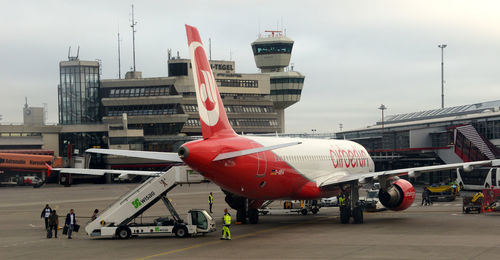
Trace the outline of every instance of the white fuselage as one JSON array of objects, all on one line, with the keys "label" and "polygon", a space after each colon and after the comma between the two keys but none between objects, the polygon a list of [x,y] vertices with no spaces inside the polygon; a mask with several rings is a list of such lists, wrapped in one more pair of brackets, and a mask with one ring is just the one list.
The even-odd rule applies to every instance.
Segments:
[{"label": "white fuselage", "polygon": [[319,187],[325,180],[331,180],[348,175],[365,173],[374,171],[374,163],[365,148],[359,144],[351,141],[330,139],[283,138],[273,137],[243,136],[249,139],[264,146],[268,146],[293,142],[301,142],[301,144],[291,146],[273,150],[273,152],[278,158],[266,158],[266,160],[281,160],[285,162],[306,178],[315,182]]}]

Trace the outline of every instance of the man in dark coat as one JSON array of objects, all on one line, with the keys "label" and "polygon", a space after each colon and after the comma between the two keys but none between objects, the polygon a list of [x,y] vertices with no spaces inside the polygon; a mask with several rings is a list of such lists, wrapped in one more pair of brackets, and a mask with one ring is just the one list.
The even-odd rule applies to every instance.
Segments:
[{"label": "man in dark coat", "polygon": [[56,210],[52,210],[51,214],[49,218],[49,229],[51,234],[53,229],[54,230],[55,238],[57,238],[57,232],[59,224],[58,219],[58,215],[56,214]]},{"label": "man in dark coat", "polygon": [[68,214],[67,214],[65,222],[65,226],[67,227],[67,231],[68,239],[72,239],[71,235],[75,224],[76,224],[76,216],[73,209],[72,208]]},{"label": "man in dark coat", "polygon": [[45,208],[42,210],[41,214],[41,218],[44,218],[45,222],[45,229],[47,230],[49,228],[48,221],[49,218],[52,210],[49,206],[49,204],[46,204]]}]

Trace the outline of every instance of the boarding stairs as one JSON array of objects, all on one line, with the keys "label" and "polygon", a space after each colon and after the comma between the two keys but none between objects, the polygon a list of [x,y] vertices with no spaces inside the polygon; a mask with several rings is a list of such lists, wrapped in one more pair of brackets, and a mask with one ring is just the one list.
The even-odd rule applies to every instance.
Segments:
[{"label": "boarding stairs", "polygon": [[165,195],[175,187],[180,184],[193,184],[207,182],[203,176],[186,166],[173,166],[167,171],[157,176],[151,177],[137,187],[123,195],[107,208],[101,212],[95,220],[87,224],[85,230],[88,235],[92,235],[94,231],[99,232],[100,227],[108,227],[124,225],[135,219],[161,199],[176,219],[180,219],[172,205]]},{"label": "boarding stairs", "polygon": [[455,127],[455,152],[464,162],[482,160],[491,160],[495,159],[497,155],[497,148],[486,139],[482,137],[472,125],[463,125],[465,126]]}]

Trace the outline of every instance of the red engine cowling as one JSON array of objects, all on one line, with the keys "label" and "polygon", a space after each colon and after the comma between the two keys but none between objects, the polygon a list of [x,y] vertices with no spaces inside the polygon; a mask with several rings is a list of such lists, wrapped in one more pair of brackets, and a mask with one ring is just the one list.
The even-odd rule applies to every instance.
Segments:
[{"label": "red engine cowling", "polygon": [[381,189],[379,193],[379,199],[382,204],[387,208],[391,210],[398,211],[404,210],[411,206],[415,199],[415,189],[411,183],[403,179],[398,179],[391,184],[387,189]]}]

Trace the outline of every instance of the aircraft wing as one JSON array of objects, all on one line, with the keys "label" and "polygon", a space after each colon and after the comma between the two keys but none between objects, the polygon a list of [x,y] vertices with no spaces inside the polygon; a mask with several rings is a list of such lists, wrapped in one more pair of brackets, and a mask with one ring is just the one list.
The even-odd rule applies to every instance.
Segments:
[{"label": "aircraft wing", "polygon": [[86,152],[121,156],[139,158],[157,160],[161,161],[176,162],[183,162],[179,157],[177,153],[167,152],[162,152],[140,151],[128,150],[106,149],[100,149],[93,148],[85,150]]},{"label": "aircraft wing", "polygon": [[282,148],[295,145],[301,144],[303,142],[290,142],[292,143],[288,143],[270,146],[264,147],[255,148],[237,151],[218,154],[212,161],[218,161],[232,158],[247,155],[261,152],[271,150]]},{"label": "aircraft wing", "polygon": [[120,174],[120,178],[121,177],[128,175],[154,176],[158,176],[162,173],[158,171],[142,171],[126,170],[122,170],[100,169],[93,169],[73,168],[53,168],[50,170],[54,171],[58,171],[62,173],[80,174],[85,175],[96,175],[101,176],[105,174],[105,173]]},{"label": "aircraft wing", "polygon": [[417,177],[423,173],[462,168],[466,171],[471,171],[474,167],[493,166],[500,166],[500,159],[495,160],[490,160],[480,161],[461,163],[438,165],[418,167],[412,168],[406,168],[394,170],[374,172],[370,172],[357,174],[343,175],[342,176],[336,175],[319,183],[319,187],[323,187],[331,185],[336,185],[353,181],[357,180],[361,182],[368,179],[374,179],[387,178],[397,176],[408,175],[411,177]]}]

